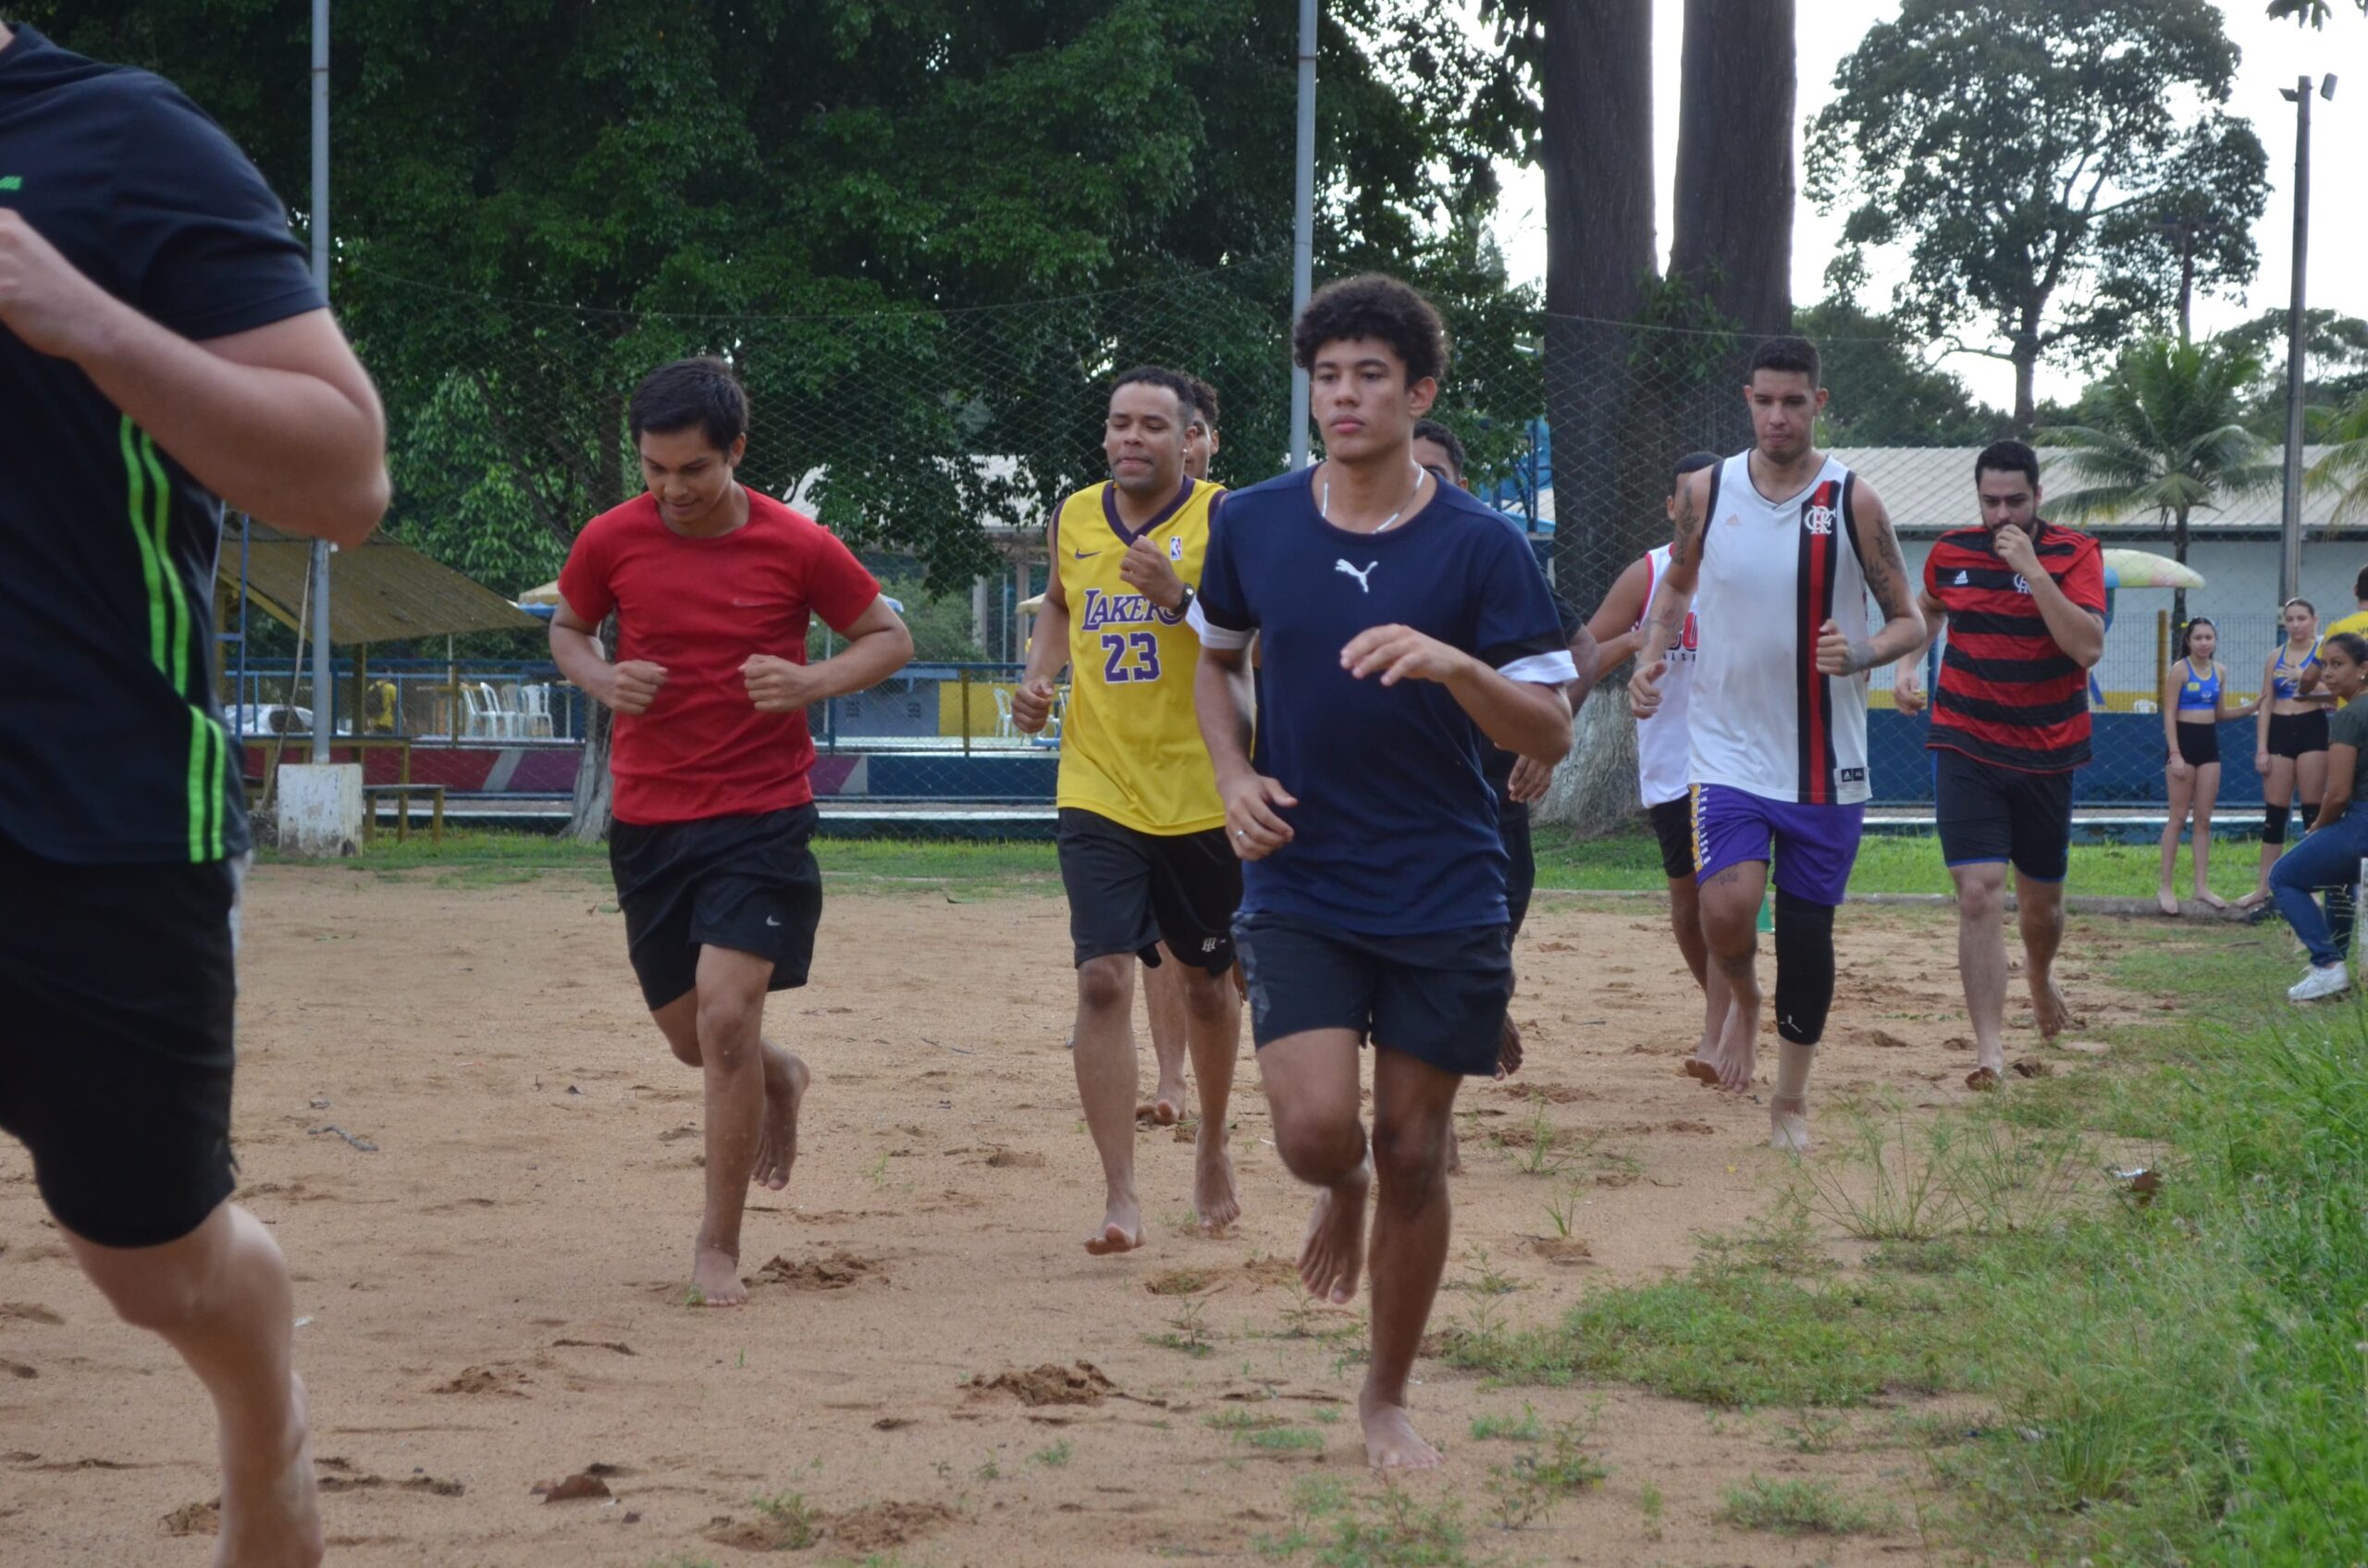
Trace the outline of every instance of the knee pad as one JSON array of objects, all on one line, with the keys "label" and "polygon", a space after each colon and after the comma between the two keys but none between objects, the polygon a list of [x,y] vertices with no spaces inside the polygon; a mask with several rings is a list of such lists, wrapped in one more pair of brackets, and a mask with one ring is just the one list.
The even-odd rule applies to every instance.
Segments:
[{"label": "knee pad", "polygon": [[1780,889],[1775,893],[1774,923],[1776,958],[1775,1013],[1780,1037],[1793,1043],[1814,1045],[1820,1040],[1832,1003],[1835,982],[1834,907],[1797,897]]},{"label": "knee pad", "polygon": [[2263,815],[2263,842],[2268,845],[2281,845],[2286,841],[2290,808],[2286,805],[2264,805]]}]

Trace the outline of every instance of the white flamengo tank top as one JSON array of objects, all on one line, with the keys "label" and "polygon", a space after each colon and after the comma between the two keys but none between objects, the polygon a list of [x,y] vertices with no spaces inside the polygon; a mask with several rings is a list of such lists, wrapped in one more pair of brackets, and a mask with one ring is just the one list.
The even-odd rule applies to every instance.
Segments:
[{"label": "white flamengo tank top", "polygon": [[[1688,715],[1697,654],[1698,610],[1689,610],[1680,638],[1660,655],[1666,665],[1660,686],[1661,700],[1653,717],[1639,723],[1637,735],[1639,785],[1644,805],[1652,806],[1684,798],[1688,793],[1690,766]],[[1668,570],[1671,554],[1671,546],[1654,548],[1646,559],[1646,575],[1645,605],[1648,614],[1654,593]]]},{"label": "white flamengo tank top", "polygon": [[1867,674],[1829,678],[1815,668],[1818,630],[1830,618],[1851,638],[1868,635],[1867,596],[1854,525],[1855,475],[1829,456],[1806,488],[1772,501],[1756,488],[1747,451],[1712,470],[1695,611],[1720,634],[1697,652],[1689,717],[1691,782],[1726,785],[1772,800],[1813,804],[1856,804],[1868,799]]}]

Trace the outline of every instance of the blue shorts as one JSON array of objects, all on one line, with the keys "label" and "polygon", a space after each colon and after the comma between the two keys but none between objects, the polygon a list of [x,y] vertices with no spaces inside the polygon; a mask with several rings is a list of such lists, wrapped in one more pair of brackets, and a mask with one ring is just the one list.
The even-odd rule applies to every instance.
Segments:
[{"label": "blue shorts", "polygon": [[1750,861],[1771,862],[1777,890],[1813,903],[1833,906],[1843,903],[1863,831],[1864,805],[1807,804],[1774,800],[1727,785],[1706,784],[1692,786],[1696,874],[1698,883],[1733,866]]}]

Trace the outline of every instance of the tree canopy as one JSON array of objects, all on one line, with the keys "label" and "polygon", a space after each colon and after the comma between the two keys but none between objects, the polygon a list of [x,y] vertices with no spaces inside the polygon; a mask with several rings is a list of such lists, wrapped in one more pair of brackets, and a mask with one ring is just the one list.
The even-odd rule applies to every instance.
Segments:
[{"label": "tree canopy", "polygon": [[2179,301],[2183,257],[2198,289],[2228,291],[2249,281],[2257,262],[2250,233],[2266,201],[2266,155],[2248,123],[2225,112],[2238,55],[2210,0],[2091,0],[2075,6],[2038,0],[1906,0],[1896,20],[1877,24],[1836,71],[1836,98],[1818,116],[1808,144],[1808,191],[1828,210],[1848,204],[1844,248],[1828,277],[1845,290],[1864,278],[1868,248],[1904,244],[1909,266],[1895,309],[1914,329],[2012,363],[2016,374],[2016,422],[2028,429],[2034,412],[2032,376],[2041,357],[2095,359],[2138,332],[2166,327]]}]

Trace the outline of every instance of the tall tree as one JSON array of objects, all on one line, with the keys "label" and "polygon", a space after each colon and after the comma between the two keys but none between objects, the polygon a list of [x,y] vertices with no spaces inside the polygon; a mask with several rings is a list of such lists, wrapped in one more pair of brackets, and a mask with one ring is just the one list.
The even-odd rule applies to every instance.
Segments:
[{"label": "tall tree", "polygon": [[[2294,19],[2300,24],[2322,29],[2332,15],[2331,0],[2269,0],[2266,14],[2273,19]],[[2353,0],[2364,16],[2368,16],[2368,0]]]},{"label": "tall tree", "polygon": [[2248,123],[2226,114],[2238,55],[2211,0],[1906,0],[1896,20],[1877,24],[1836,71],[1836,96],[1816,119],[1808,159],[1808,190],[1827,211],[1849,204],[1844,247],[1828,278],[1846,290],[1866,277],[1868,248],[1905,244],[1908,269],[1895,305],[1918,329],[2015,365],[2016,427],[2029,429],[2034,414],[2033,377],[2041,358],[2095,359],[2137,331],[2168,327],[2180,288],[2179,251],[2165,241],[2165,218],[2209,232],[2211,246],[2189,252],[2191,287],[2210,291],[2240,288],[2256,265],[2249,231],[2266,204],[2266,155]]},{"label": "tall tree", "polygon": [[[2120,520],[2151,514],[2171,529],[2175,559],[2187,561],[2192,515],[2216,510],[2226,499],[2273,484],[2279,469],[2242,421],[2245,394],[2261,364],[2241,349],[2152,339],[2125,351],[2108,376],[2082,398],[2085,423],[2049,427],[2038,432],[2041,444],[2065,449],[2049,477],[2048,511],[2066,521]],[[2185,622],[2184,589],[2176,592],[2173,623]]]},{"label": "tall tree", "polygon": [[[1683,64],[1671,277],[1690,286],[1723,321],[1743,334],[1771,335],[1792,331],[1791,264],[1795,187],[1793,127],[1796,83],[1794,0],[1686,0],[1684,14]],[[1747,411],[1739,395],[1712,405],[1723,417],[1715,450],[1739,450],[1751,439]],[[1739,343],[1726,379],[1739,386],[1748,356],[1748,343]]]}]

